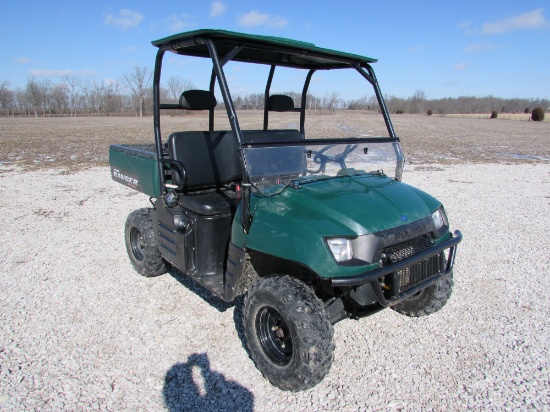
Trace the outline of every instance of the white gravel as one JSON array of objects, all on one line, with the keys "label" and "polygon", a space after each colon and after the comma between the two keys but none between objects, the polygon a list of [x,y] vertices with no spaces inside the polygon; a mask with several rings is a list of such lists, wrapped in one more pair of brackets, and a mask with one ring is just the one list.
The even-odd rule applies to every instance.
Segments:
[{"label": "white gravel", "polygon": [[123,238],[124,222],[129,211],[149,205],[146,197],[112,181],[106,167],[69,174],[53,170],[28,173],[0,169],[1,212],[0,243],[0,410],[256,410],[260,411],[297,410],[545,410],[550,409],[550,215],[550,165],[484,165],[408,167],[403,179],[431,193],[444,202],[453,227],[463,230],[464,240],[458,250],[453,297],[442,311],[427,318],[411,319],[387,310],[360,321],[345,320],[335,326],[336,351],[331,372],[316,388],[297,394],[282,392],[263,379],[243,348],[239,306],[222,303],[178,273],[148,280],[135,273],[127,258]]}]

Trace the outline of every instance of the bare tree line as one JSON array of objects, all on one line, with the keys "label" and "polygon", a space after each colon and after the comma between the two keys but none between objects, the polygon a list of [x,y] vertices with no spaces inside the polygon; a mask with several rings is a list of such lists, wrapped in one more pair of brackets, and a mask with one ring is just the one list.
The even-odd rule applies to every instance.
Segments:
[{"label": "bare tree line", "polygon": [[[123,74],[118,80],[98,81],[67,75],[61,76],[61,82],[56,84],[48,80],[39,80],[33,77],[29,78],[24,88],[11,89],[8,81],[0,82],[0,116],[60,116],[113,115],[134,114],[140,117],[149,113],[152,100],[152,91],[151,87],[152,71],[145,67],[135,67],[130,71]],[[190,82],[178,77],[170,77],[167,82],[166,87],[161,88],[161,95],[164,101],[176,102],[183,91],[194,87]]]},{"label": "bare tree line", "polygon": [[[536,107],[542,107],[545,111],[550,109],[550,99],[525,99],[519,98],[507,99],[490,96],[481,97],[471,96],[463,96],[455,98],[428,99],[423,90],[417,90],[410,98],[402,98],[390,95],[383,96],[390,113],[409,113],[413,114],[424,113],[430,110],[435,114],[443,115],[448,114],[475,114],[490,113],[495,110],[500,113],[518,113],[529,112]],[[332,113],[336,110],[361,110],[377,112],[380,110],[376,95],[372,95],[350,100],[341,99],[335,91],[320,97],[307,93],[306,108],[309,112]],[[242,109],[263,110],[265,98],[263,93],[233,97],[236,109]],[[301,107],[301,93],[295,92],[283,92],[293,98],[295,107]]]},{"label": "bare tree line", "polygon": [[426,113],[429,109],[435,114],[443,115],[448,114],[475,114],[490,113],[493,111],[500,113],[530,113],[536,107],[540,107],[546,111],[550,109],[550,100],[537,98],[515,98],[507,99],[490,96],[481,97],[473,96],[464,96],[453,98],[427,99],[423,90],[417,90],[413,96],[405,99],[392,96],[385,96],[386,104],[391,113],[395,113],[399,112],[406,113]]},{"label": "bare tree line", "polygon": [[[152,71],[145,67],[135,67],[130,71],[123,74],[118,80],[102,81],[93,81],[68,75],[62,76],[61,82],[56,84],[48,80],[39,80],[33,77],[29,78],[24,88],[11,89],[8,81],[0,82],[0,116],[41,116],[132,115],[141,116],[149,114],[152,101],[152,91],[151,87]],[[417,90],[411,97],[403,98],[390,95],[385,96],[386,105],[391,113],[426,113],[429,109],[435,114],[443,115],[448,114],[488,113],[495,111],[502,113],[521,113],[541,106],[546,112],[550,107],[550,99],[505,99],[492,96],[479,97],[475,96],[463,96],[454,98],[428,99],[423,90]],[[306,109],[315,113],[333,113],[337,110],[363,110],[377,112],[379,108],[377,100],[374,95],[348,100],[340,98],[338,92],[332,92],[320,97],[308,93],[306,100]],[[161,100],[176,103],[183,91],[194,88],[192,82],[173,75],[160,89]],[[265,97],[263,93],[233,96],[235,109],[263,110]],[[301,92],[285,92],[294,99],[296,108],[301,106]],[[217,108],[224,109],[223,101]]]},{"label": "bare tree line", "polygon": [[[338,97],[338,93],[332,92],[322,97],[318,97],[308,93],[306,97],[306,109],[315,112],[315,111],[332,113],[337,109],[347,109],[348,102],[343,100]],[[233,101],[235,108],[239,110],[264,110],[265,97],[264,93],[254,93],[242,96],[234,96]],[[301,93],[289,91],[287,92],[279,93],[292,97],[294,102],[295,107],[301,107]],[[223,109],[224,107],[223,103],[219,103],[217,108]]]}]

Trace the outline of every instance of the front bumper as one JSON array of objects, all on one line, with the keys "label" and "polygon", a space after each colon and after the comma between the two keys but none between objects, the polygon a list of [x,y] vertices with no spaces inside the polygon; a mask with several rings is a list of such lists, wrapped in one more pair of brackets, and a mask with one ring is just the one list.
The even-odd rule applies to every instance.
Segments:
[{"label": "front bumper", "polygon": [[[414,255],[399,261],[359,275],[343,278],[335,278],[331,279],[331,287],[349,287],[358,286],[371,283],[377,298],[380,304],[387,307],[392,306],[408,298],[422,290],[432,285],[442,278],[452,273],[456,252],[456,248],[462,239],[461,231],[457,230],[453,232],[453,237],[448,240]],[[390,297],[385,296],[378,279],[387,275],[406,268],[440,253],[449,248],[449,252],[447,260],[442,271],[434,275],[399,294],[395,294]]]}]

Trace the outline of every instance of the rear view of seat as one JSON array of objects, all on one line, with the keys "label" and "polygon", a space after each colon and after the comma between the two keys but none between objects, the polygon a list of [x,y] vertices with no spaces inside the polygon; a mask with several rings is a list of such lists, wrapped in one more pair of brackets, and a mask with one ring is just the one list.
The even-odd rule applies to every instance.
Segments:
[{"label": "rear view of seat", "polygon": [[[180,161],[184,165],[185,174],[184,191],[212,188],[220,188],[229,183],[242,180],[242,171],[235,141],[231,133],[224,131],[214,132],[196,131],[176,132],[171,134],[168,139],[168,149],[170,158]],[[198,90],[187,90],[181,94],[179,104],[182,109],[193,110],[213,110],[217,103],[214,94],[208,91]],[[182,184],[182,177],[176,170],[172,170],[172,179],[174,184],[178,185]]]},{"label": "rear view of seat", "polygon": [[[201,215],[213,215],[234,212],[239,199],[236,193],[224,190],[226,184],[242,181],[242,170],[235,140],[232,134],[225,131],[212,132],[202,131],[191,131],[189,132],[175,132],[169,136],[167,144],[170,158],[182,162],[185,172],[185,179],[183,186],[184,196],[180,196],[179,201],[180,205]],[[197,90],[190,90],[183,93],[180,99],[180,107],[189,110],[209,110],[215,107],[216,101],[212,92]],[[172,168],[172,182],[179,187],[182,183],[182,178],[177,169]]]},{"label": "rear view of seat", "polygon": [[[242,171],[240,161],[237,154],[235,141],[231,133],[223,132],[176,132],[171,134],[168,140],[168,149],[171,158],[179,161],[184,165],[186,178],[184,189],[186,196],[180,196],[179,204],[185,208],[202,215],[216,215],[234,212],[239,199],[237,193],[225,190],[225,184],[242,181]],[[181,185],[181,177],[176,170],[172,168],[172,182],[177,185]]]},{"label": "rear view of seat", "polygon": [[[186,175],[185,189],[189,191],[206,188],[219,188],[229,183],[242,180],[242,171],[233,134],[225,131],[213,132],[198,132],[176,132],[171,134],[168,139],[168,148],[170,157],[183,163]],[[173,171],[173,182],[178,186],[181,182],[181,178],[177,172]]]}]

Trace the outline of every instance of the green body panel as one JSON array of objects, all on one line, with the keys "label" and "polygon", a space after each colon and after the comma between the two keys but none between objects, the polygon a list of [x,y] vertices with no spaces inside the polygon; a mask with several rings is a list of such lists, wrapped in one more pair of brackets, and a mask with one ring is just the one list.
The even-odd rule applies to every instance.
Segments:
[{"label": "green body panel", "polygon": [[377,265],[359,266],[338,266],[324,240],[326,236],[349,237],[374,233],[393,228],[425,218],[441,205],[438,201],[424,192],[385,176],[363,175],[341,177],[304,184],[298,189],[288,188],[276,196],[255,199],[255,204],[251,205],[253,216],[251,228],[247,237],[236,227],[240,222],[234,222],[233,243],[241,247],[246,247],[286,259],[302,263],[322,277],[340,277],[356,275],[372,269]]},{"label": "green body panel", "polygon": [[109,152],[109,163],[111,167],[111,175],[114,180],[131,188],[142,192],[151,197],[158,197],[160,194],[160,185],[158,169],[158,164],[155,153],[149,150],[154,150],[153,145],[111,145]]},{"label": "green body panel", "polygon": [[246,45],[232,60],[241,61],[252,61],[265,64],[273,64],[291,67],[311,69],[321,69],[350,68],[349,64],[343,62],[352,62],[362,65],[373,63],[378,59],[319,47],[312,43],[294,40],[283,37],[255,35],[222,30],[201,29],[174,35],[151,42],[156,47],[176,53],[187,55],[209,58],[209,52],[202,42],[202,39],[210,39],[214,41],[220,55],[224,55],[237,45]]}]

